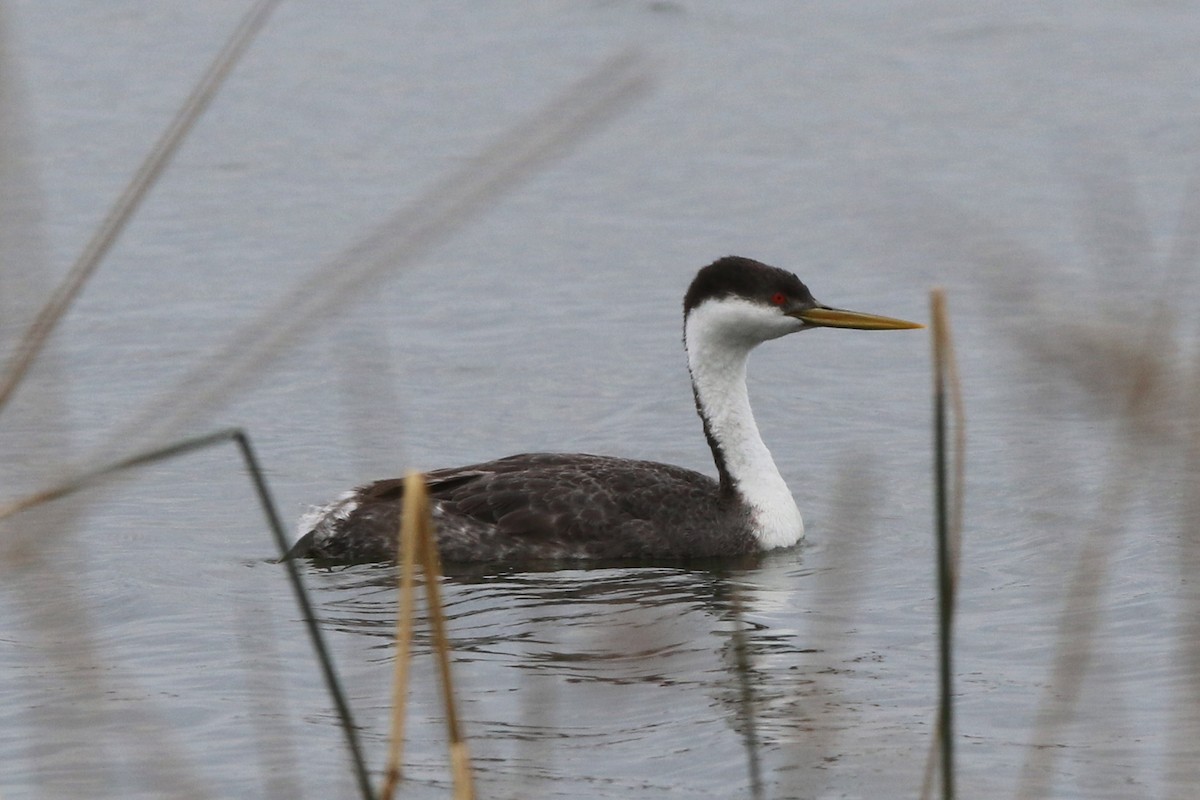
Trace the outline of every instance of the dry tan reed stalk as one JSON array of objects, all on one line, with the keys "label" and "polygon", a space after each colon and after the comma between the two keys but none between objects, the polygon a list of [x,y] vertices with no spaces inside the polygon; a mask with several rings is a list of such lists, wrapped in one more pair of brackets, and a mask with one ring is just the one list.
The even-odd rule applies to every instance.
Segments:
[{"label": "dry tan reed stalk", "polygon": [[420,520],[421,545],[418,549],[424,566],[428,609],[433,633],[434,647],[438,665],[449,739],[451,766],[454,782],[456,800],[473,800],[475,795],[468,746],[462,734],[457,712],[450,669],[449,643],[440,593],[441,568],[439,555],[429,514],[425,513]]},{"label": "dry tan reed stalk", "polygon": [[398,576],[399,605],[396,624],[396,651],[393,686],[393,698],[389,754],[384,783],[380,793],[381,800],[391,799],[402,776],[402,764],[405,735],[405,714],[408,694],[415,597],[414,587],[415,567],[421,542],[419,530],[429,513],[428,493],[424,479],[418,472],[411,471],[405,477],[403,511],[398,531],[400,560]]},{"label": "dry tan reed stalk", "polygon": [[948,399],[950,414],[948,419],[953,444],[949,459],[952,475],[948,486],[947,521],[952,599],[956,599],[961,562],[961,542],[964,518],[966,445],[965,406],[944,290],[938,288],[931,293],[931,316],[937,388]]},{"label": "dry tan reed stalk", "polygon": [[0,379],[0,411],[4,407],[19,385],[61,319],[141,204],[235,65],[280,0],[260,0],[248,13],[198,83],[95,232],[61,284],[54,292],[20,341],[5,373]]},{"label": "dry tan reed stalk", "polygon": [[414,596],[415,566],[419,559],[424,575],[426,599],[448,731],[450,762],[456,800],[473,800],[475,793],[468,746],[459,724],[450,666],[450,649],[440,591],[441,566],[432,524],[428,491],[423,474],[413,471],[406,475],[404,487],[404,505],[400,530],[400,569],[399,582],[400,604],[397,621],[397,652],[393,686],[392,738],[382,798],[391,798],[402,775],[401,766],[412,632],[415,609]]}]

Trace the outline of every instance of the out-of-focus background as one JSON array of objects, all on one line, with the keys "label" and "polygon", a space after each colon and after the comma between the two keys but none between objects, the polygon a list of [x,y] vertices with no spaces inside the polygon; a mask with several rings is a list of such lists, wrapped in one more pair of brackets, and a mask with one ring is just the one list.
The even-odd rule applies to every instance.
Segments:
[{"label": "out-of-focus background", "polygon": [[[969,796],[1184,797],[1200,778],[1195,515],[1194,317],[1200,201],[1200,9],[1192,2],[1008,3],[558,2],[516,3],[281,3],[91,280],[0,419],[0,503],[145,447],[235,424],[249,431],[288,520],[360,481],[531,450],[601,451],[712,470],[680,351],[682,293],[696,268],[731,252],[792,269],[827,304],[922,320],[930,286],[948,289],[969,421],[968,493],[957,651],[959,782]],[[926,334],[817,331],[764,345],[751,362],[751,396],[765,437],[806,516],[808,542],[752,565],[475,572],[446,579],[462,708],[485,795],[530,797],[746,797],[745,735],[751,717],[769,797],[878,797],[916,794],[932,730],[935,677],[928,340]],[[348,796],[354,787],[338,729],[264,523],[235,450],[221,447],[132,472],[123,481],[0,522],[0,791],[5,797]],[[246,2],[17,2],[0,4],[0,340],[5,358],[250,4]],[[304,567],[377,770],[388,727],[393,569]],[[484,173],[490,148],[565,94],[584,104],[595,87],[571,88],[611,59],[647,84],[496,185],[476,209],[437,216],[448,175]],[[409,796],[441,796],[448,781],[433,671],[421,637],[410,713]],[[730,599],[737,592],[746,615],[753,707],[740,705]],[[396,242],[395,264],[340,292],[380,236]],[[411,233],[423,213],[435,216],[434,234]]]}]

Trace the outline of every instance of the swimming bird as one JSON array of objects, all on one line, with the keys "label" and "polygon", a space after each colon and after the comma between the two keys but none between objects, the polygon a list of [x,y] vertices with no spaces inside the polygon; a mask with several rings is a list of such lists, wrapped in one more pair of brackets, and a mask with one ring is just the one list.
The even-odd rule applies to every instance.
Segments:
[{"label": "swimming bird", "polygon": [[[922,328],[918,323],[822,306],[794,273],[745,258],[729,255],[699,270],[684,297],[684,343],[696,407],[715,463],[717,478],[669,464],[589,454],[525,453],[478,464],[426,472],[439,550],[444,560],[455,562],[602,559],[670,559],[729,556],[795,545],[805,535],[801,514],[758,431],[748,398],[745,369],[751,349],[766,341],[815,327],[885,330]],[[398,520],[403,500],[403,479],[387,479],[361,486],[302,516],[293,555],[340,561],[378,561],[395,559]]]}]

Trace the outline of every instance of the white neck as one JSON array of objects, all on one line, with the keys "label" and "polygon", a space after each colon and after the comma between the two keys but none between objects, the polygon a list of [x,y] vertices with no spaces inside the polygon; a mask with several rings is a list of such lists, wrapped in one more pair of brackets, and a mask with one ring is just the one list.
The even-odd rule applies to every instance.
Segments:
[{"label": "white neck", "polygon": [[725,298],[707,301],[691,310],[685,322],[684,339],[693,386],[708,432],[723,458],[725,469],[741,497],[751,508],[754,532],[763,550],[789,546],[799,542],[804,533],[801,515],[789,490],[761,437],[750,406],[746,383],[746,364],[751,349],[762,341],[799,330],[801,324],[748,301]]}]

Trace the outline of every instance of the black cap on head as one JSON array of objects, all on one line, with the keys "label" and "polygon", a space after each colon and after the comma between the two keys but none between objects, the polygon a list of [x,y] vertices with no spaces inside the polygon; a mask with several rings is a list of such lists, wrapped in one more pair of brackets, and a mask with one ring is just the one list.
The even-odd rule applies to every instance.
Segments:
[{"label": "black cap on head", "polygon": [[706,300],[735,296],[771,305],[781,305],[772,298],[781,293],[786,296],[786,307],[810,307],[817,304],[808,289],[795,274],[748,258],[728,255],[701,269],[693,280],[684,298],[684,311],[685,315]]}]

